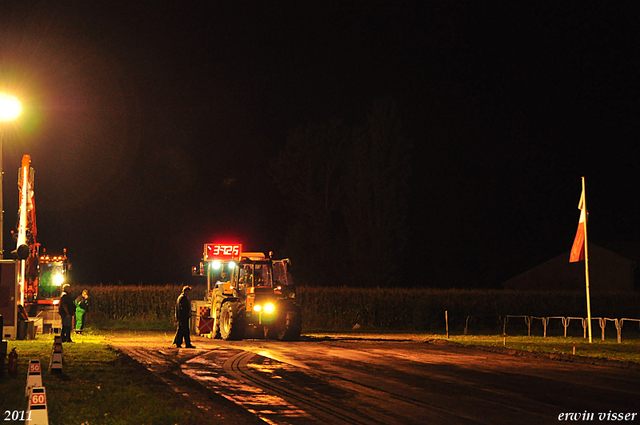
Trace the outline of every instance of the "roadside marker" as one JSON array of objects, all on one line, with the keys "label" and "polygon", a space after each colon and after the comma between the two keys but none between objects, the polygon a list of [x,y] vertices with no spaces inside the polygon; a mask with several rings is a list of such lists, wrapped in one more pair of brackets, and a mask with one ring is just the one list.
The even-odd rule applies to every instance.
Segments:
[{"label": "roadside marker", "polygon": [[214,320],[213,318],[205,317],[200,317],[199,324],[198,334],[200,335],[207,334],[211,334],[213,330],[213,324]]},{"label": "roadside marker", "polygon": [[34,387],[31,392],[25,425],[49,425],[46,401],[45,387]]},{"label": "roadside marker", "polygon": [[51,360],[49,368],[50,372],[62,373],[62,360],[63,362],[62,353],[63,349],[61,339],[62,338],[56,337],[54,341],[53,350],[51,357]]},{"label": "roadside marker", "polygon": [[27,378],[25,390],[25,396],[28,397],[33,387],[42,387],[41,365],[39,359],[31,359],[29,365],[27,373]]}]

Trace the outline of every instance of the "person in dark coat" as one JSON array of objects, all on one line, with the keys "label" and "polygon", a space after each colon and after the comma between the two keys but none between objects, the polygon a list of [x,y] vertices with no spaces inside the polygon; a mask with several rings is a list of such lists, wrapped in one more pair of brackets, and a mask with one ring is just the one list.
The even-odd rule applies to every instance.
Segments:
[{"label": "person in dark coat", "polygon": [[75,314],[75,307],[74,300],[70,293],[70,285],[66,284],[62,286],[62,294],[60,300],[58,309],[62,322],[62,327],[61,336],[62,342],[72,342],[71,337],[72,321]]},{"label": "person in dark coat", "polygon": [[181,293],[178,297],[176,302],[175,315],[176,319],[178,322],[178,326],[173,343],[177,348],[181,348],[183,339],[185,343],[185,348],[196,348],[191,344],[190,337],[189,321],[190,319],[190,303],[188,298],[191,288],[190,286],[184,286]]}]

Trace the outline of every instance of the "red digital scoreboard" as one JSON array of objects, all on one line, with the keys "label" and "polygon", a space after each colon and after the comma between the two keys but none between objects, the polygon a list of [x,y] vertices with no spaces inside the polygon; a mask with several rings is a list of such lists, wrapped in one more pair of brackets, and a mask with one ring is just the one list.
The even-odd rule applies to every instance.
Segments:
[{"label": "red digital scoreboard", "polygon": [[233,260],[240,261],[241,257],[242,249],[242,244],[220,244],[216,243],[214,244],[205,244],[204,249],[204,258],[206,261],[221,260]]}]

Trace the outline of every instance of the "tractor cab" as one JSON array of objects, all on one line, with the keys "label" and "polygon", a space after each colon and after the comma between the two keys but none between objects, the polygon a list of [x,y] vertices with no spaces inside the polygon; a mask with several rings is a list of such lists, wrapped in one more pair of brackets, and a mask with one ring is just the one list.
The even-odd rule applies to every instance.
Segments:
[{"label": "tractor cab", "polygon": [[275,288],[274,291],[277,294],[282,296],[282,298],[295,298],[296,291],[294,282],[291,273],[291,261],[288,259],[277,260],[273,260],[272,264],[273,282]]}]

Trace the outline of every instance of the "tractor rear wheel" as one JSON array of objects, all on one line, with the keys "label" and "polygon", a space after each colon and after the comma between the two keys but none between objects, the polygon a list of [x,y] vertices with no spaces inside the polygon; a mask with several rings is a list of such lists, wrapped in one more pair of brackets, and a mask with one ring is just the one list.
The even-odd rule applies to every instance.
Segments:
[{"label": "tractor rear wheel", "polygon": [[220,333],[223,340],[239,340],[243,337],[245,329],[245,321],[242,314],[242,304],[235,302],[227,302],[222,305],[220,313]]}]

